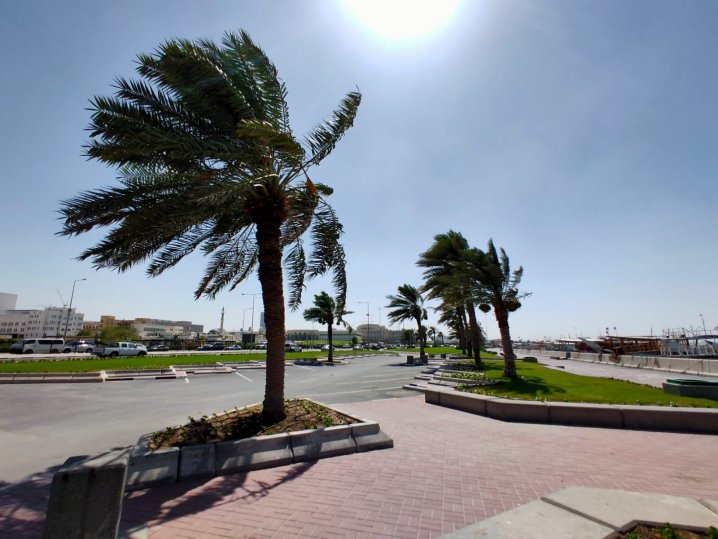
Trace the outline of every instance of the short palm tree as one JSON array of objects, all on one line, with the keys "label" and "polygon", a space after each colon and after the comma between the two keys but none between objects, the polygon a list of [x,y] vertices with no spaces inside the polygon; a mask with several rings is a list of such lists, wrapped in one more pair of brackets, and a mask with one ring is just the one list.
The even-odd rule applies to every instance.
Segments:
[{"label": "short palm tree", "polygon": [[468,242],[461,233],[449,229],[448,233],[435,235],[433,244],[425,252],[421,253],[417,262],[418,266],[425,268],[423,275],[425,280],[422,290],[428,293],[427,299],[439,299],[461,307],[461,312],[468,317],[467,339],[470,344],[469,355],[473,355],[477,364],[480,365],[481,329],[476,317],[474,306],[476,299],[469,277],[465,274],[463,265],[459,263],[469,249]]},{"label": "short palm tree", "polygon": [[420,357],[424,358],[424,327],[421,320],[427,320],[427,314],[426,310],[423,306],[424,301],[422,296],[418,290],[414,286],[407,284],[399,285],[397,295],[387,295],[389,302],[386,308],[394,309],[387,314],[390,323],[392,324],[406,320],[412,320],[416,322],[420,349]]},{"label": "short palm tree", "polygon": [[303,315],[305,320],[312,321],[327,325],[327,331],[329,347],[328,356],[328,362],[333,362],[333,324],[337,324],[347,325],[342,317],[352,312],[344,310],[339,310],[335,301],[329,294],[324,291],[314,297],[314,306],[304,310]]},{"label": "short palm tree", "polygon": [[[257,269],[263,297],[268,346],[263,419],[268,422],[284,417],[284,369],[285,309],[282,254],[288,275],[290,309],[299,307],[304,280],[332,270],[338,309],[343,309],[346,294],[345,255],[339,239],[343,229],[327,200],[333,189],[311,180],[307,171],[327,157],[353,123],[362,97],[356,92],[349,93],[329,119],[316,127],[300,142],[290,128],[286,88],[270,60],[245,32],[226,33],[219,45],[207,40],[172,40],[160,45],[154,53],[138,55],[137,80],[116,79],[113,97],[95,97],[91,102],[92,118],[86,156],[119,169],[119,186],[90,190],[62,203],[63,235],[78,235],[98,228],[111,227],[103,239],[80,254],[80,260],[91,259],[95,267],[123,271],[148,260],[147,274],[157,276],[197,249],[208,258],[205,274],[195,291],[195,297],[213,297],[224,289],[232,290]],[[306,254],[301,236],[310,233],[313,251]]]},{"label": "short palm tree", "polygon": [[514,354],[510,335],[509,320],[509,313],[515,311],[521,307],[521,300],[531,293],[520,293],[517,289],[523,274],[523,266],[511,272],[509,257],[502,248],[498,254],[491,238],[485,253],[477,249],[471,249],[466,253],[465,262],[465,269],[472,277],[473,284],[486,301],[479,306],[482,312],[487,312],[493,308],[501,337],[504,360],[504,375],[513,378],[517,377]]}]

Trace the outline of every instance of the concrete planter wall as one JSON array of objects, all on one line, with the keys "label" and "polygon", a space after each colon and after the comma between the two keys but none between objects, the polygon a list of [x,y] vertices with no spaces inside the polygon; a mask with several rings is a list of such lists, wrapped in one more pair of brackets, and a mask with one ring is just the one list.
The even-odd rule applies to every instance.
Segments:
[{"label": "concrete planter wall", "polygon": [[549,424],[679,432],[708,434],[718,434],[718,409],[647,406],[611,405],[512,400],[489,396],[436,389],[426,389],[425,394],[425,401],[430,404],[439,405],[505,421],[529,422]]},{"label": "concrete planter wall", "polygon": [[393,440],[381,431],[378,423],[368,420],[360,420],[353,424],[256,437],[244,439],[152,451],[147,448],[151,435],[143,435],[130,453],[130,457],[126,490],[135,490],[173,482],[249,471],[359,452],[389,448],[393,447]]}]

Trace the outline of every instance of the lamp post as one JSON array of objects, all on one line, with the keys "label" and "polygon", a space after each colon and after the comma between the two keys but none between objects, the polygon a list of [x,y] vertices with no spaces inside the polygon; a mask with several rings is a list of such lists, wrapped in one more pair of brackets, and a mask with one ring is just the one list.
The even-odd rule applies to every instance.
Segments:
[{"label": "lamp post", "polygon": [[252,296],[252,315],[250,328],[250,332],[252,335],[252,340],[254,344],[253,321],[254,323],[254,311],[255,299],[256,295],[260,295],[262,293],[241,293],[242,296]]},{"label": "lamp post", "polygon": [[86,277],[81,279],[73,280],[72,292],[71,293],[71,298],[68,309],[67,315],[66,322],[63,334],[63,342],[66,337],[67,331],[68,331],[69,319],[71,311],[74,295],[75,286],[77,282],[86,281]]},{"label": "lamp post", "polygon": [[366,325],[367,333],[367,343],[365,344],[369,344],[370,338],[370,333],[369,335],[370,327],[369,329],[370,315],[370,303],[368,302],[361,301],[357,303],[368,305],[367,306],[367,327]]}]

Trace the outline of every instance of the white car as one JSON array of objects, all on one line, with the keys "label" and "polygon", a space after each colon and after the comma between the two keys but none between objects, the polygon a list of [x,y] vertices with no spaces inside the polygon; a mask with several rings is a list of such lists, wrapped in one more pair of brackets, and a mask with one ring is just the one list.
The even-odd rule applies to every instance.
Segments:
[{"label": "white car", "polygon": [[295,343],[290,342],[286,342],[285,345],[285,352],[301,352],[303,348]]},{"label": "white car", "polygon": [[147,355],[147,349],[145,345],[129,342],[110,342],[107,346],[94,349],[93,354],[99,357],[120,357],[143,356]]}]

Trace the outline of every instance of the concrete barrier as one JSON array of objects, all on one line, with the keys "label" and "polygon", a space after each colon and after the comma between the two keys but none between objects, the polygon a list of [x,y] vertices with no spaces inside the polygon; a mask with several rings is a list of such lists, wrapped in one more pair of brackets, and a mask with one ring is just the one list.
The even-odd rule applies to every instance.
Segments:
[{"label": "concrete barrier", "polygon": [[180,450],[176,447],[160,449],[153,451],[149,449],[148,445],[151,435],[147,434],[141,437],[130,453],[126,490],[134,490],[162,484],[172,483],[177,480],[179,467],[179,456]]},{"label": "concrete barrier", "polygon": [[320,428],[313,430],[305,430],[292,432],[288,433],[290,442],[291,449],[295,463],[316,460],[320,458],[320,453],[322,438],[322,432]]},{"label": "concrete barrier", "polygon": [[547,402],[549,417],[549,422],[553,424],[575,426],[584,426],[610,428],[623,428],[623,421],[621,409],[615,406],[580,403],[569,403]]},{"label": "concrete barrier", "polygon": [[624,427],[629,429],[685,432],[709,434],[718,434],[718,410],[710,409],[649,406],[621,406]]},{"label": "concrete barrier", "polygon": [[330,457],[353,453],[357,451],[356,443],[353,438],[350,425],[335,426],[329,427],[322,430],[322,439],[320,449],[320,458]]},{"label": "concrete barrier", "polygon": [[201,444],[182,447],[180,450],[180,460],[178,477],[180,481],[206,477],[213,477],[215,474],[215,444]]},{"label": "concrete barrier", "polygon": [[506,421],[541,423],[549,423],[549,412],[546,403],[542,401],[525,401],[496,398],[486,402],[486,415],[489,417]]},{"label": "concrete barrier", "polygon": [[282,433],[266,436],[216,443],[216,462],[215,469],[218,474],[223,474],[248,471],[293,463],[293,456],[288,434]]},{"label": "concrete barrier", "polygon": [[87,538],[108,539],[115,539],[118,532],[128,465],[129,449],[106,453],[86,460],[76,461],[60,469],[53,478],[43,531],[43,539],[83,539]]}]

